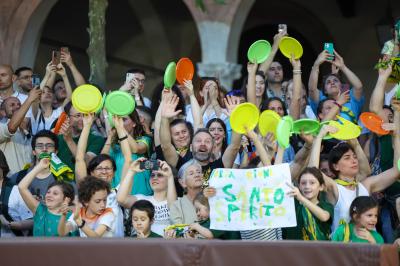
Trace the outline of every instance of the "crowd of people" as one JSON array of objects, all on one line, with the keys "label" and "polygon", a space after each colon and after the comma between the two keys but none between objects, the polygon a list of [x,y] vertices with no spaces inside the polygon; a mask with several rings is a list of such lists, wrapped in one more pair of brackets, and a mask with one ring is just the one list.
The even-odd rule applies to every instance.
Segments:
[{"label": "crowd of people", "polygon": [[[391,133],[382,136],[364,128],[359,138],[343,141],[328,136],[339,130],[324,121],[337,120],[339,116],[353,123],[363,125],[358,121],[361,112],[366,110],[364,84],[336,50],[333,55],[323,49],[313,64],[309,78],[303,76],[301,60],[290,58],[292,69],[283,69],[281,63],[274,60],[281,39],[288,34],[283,30],[275,35],[270,56],[262,63],[247,63],[247,75],[241,89],[224,90],[216,77],[202,77],[197,80],[187,80],[166,90],[162,83],[154,89],[152,100],[144,97],[146,74],[142,69],[128,69],[129,76],[119,90],[130,93],[135,98],[136,108],[128,115],[121,117],[104,112],[96,113],[80,113],[70,101],[75,87],[86,83],[68,50],[61,50],[61,63],[49,62],[39,86],[32,82],[33,70],[28,67],[20,67],[14,71],[10,65],[0,64],[0,137],[1,237],[31,236],[36,237],[48,236],[161,238],[275,240],[295,239],[375,243],[400,243],[400,171],[397,165],[400,155],[400,99],[395,98],[400,86],[388,81],[393,66],[389,63],[377,70],[378,80],[370,98],[369,111],[376,113],[384,122],[383,127]],[[297,227],[229,231],[210,229],[210,200],[218,192],[208,183],[212,170],[219,168],[235,168],[248,169],[280,164],[289,163],[292,183],[287,197],[294,197]],[[320,121],[323,125],[315,135],[303,134],[291,136],[289,148],[280,147],[274,134],[261,135],[258,129],[246,129],[246,134],[240,134],[231,129],[230,115],[237,106],[245,102],[253,103],[260,111],[271,110],[281,117],[290,115],[294,120],[308,118]],[[393,39],[388,41],[377,59],[388,62],[399,55],[399,34],[400,20],[393,29]],[[330,65],[331,72],[319,73],[322,64]],[[291,80],[283,81],[283,71],[293,73]],[[56,123],[64,115],[66,118],[55,131]]]}]

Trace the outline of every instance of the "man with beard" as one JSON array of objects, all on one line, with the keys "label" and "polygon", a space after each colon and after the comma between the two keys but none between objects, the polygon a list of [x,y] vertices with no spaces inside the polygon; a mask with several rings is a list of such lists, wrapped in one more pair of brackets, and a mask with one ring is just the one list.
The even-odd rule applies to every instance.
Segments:
[{"label": "man with beard", "polygon": [[27,67],[20,67],[15,71],[16,79],[16,83],[19,89],[19,93],[20,92],[23,94],[28,95],[31,89],[33,88],[32,83],[32,78],[33,72],[31,68]]},{"label": "man with beard", "polygon": [[[197,160],[202,167],[204,178],[204,185],[208,186],[208,179],[213,169],[220,168],[232,168],[236,156],[240,148],[241,139],[241,135],[232,132],[232,136],[230,145],[226,149],[223,155],[217,160],[213,161],[211,157],[213,151],[214,141],[212,136],[206,128],[200,128],[195,133],[192,139],[191,148],[191,154],[188,150],[185,156],[180,156],[171,141],[172,140],[166,141],[161,140],[161,146],[167,162],[178,170],[186,162],[193,158]],[[168,131],[168,127],[170,126],[169,119],[172,119],[178,115],[181,111],[175,109],[178,103],[177,97],[172,97],[172,98],[162,103],[162,111],[161,130]],[[175,142],[183,141],[188,138],[186,133],[184,134],[177,134]],[[168,139],[172,139],[168,135]]]},{"label": "man with beard", "polygon": [[[77,144],[81,133],[83,128],[83,114],[79,112],[73,107],[71,101],[65,105],[64,110],[68,117],[68,118],[63,124],[60,131],[60,135],[58,135],[59,147],[58,157],[73,170],[75,169],[75,157],[77,148]],[[88,138],[87,151],[85,159],[87,163],[94,157],[100,153],[103,147],[105,140],[101,137],[90,133]]]}]

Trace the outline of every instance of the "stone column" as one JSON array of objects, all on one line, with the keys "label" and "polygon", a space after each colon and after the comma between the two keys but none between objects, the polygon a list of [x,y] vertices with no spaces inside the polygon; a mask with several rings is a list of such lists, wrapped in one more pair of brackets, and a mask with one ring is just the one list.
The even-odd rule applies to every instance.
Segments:
[{"label": "stone column", "polygon": [[201,42],[202,58],[202,62],[197,64],[197,72],[199,76],[213,76],[219,78],[221,83],[228,91],[232,89],[233,80],[241,78],[241,65],[237,64],[237,58],[240,36],[246,18],[255,0],[227,0],[225,4],[216,4],[214,0],[204,0],[206,11],[204,12],[199,8],[195,6],[195,1],[191,0],[183,0],[188,7],[196,22]]}]

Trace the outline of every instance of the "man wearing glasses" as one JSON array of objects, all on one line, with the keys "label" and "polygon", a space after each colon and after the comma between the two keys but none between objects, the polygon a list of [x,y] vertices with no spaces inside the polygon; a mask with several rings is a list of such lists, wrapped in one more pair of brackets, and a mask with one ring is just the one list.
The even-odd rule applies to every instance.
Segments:
[{"label": "man wearing glasses", "polygon": [[125,83],[121,86],[120,90],[128,92],[135,98],[135,101],[137,106],[147,106],[145,107],[151,108],[151,102],[148,98],[143,96],[143,94],[145,87],[145,74],[144,70],[140,69],[129,69],[126,73],[126,79]]}]

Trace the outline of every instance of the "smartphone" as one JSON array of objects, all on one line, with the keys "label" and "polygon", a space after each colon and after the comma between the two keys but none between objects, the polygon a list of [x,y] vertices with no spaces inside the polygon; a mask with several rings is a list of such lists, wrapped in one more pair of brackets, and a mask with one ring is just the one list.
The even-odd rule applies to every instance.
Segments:
[{"label": "smartphone", "polygon": [[278,32],[287,32],[287,25],[285,24],[279,24],[278,27]]},{"label": "smartphone", "polygon": [[58,51],[52,51],[52,65],[58,66],[56,65],[60,64],[60,52]]},{"label": "smartphone", "polygon": [[134,78],[134,74],[132,73],[128,73],[127,72],[126,77],[125,83],[128,83]]},{"label": "smartphone", "polygon": [[69,53],[69,48],[67,47],[62,47],[61,46],[60,51],[64,53]]},{"label": "smartphone", "polygon": [[145,170],[157,170],[159,169],[159,165],[157,160],[149,159],[151,160],[145,160],[147,161],[140,162],[140,169]]},{"label": "smartphone", "polygon": [[35,74],[33,74],[32,77],[32,86],[33,88],[37,86],[40,86],[40,81],[41,83],[39,75]]},{"label": "smartphone", "polygon": [[327,59],[332,60],[334,60],[334,48],[333,43],[325,43],[324,46],[324,50],[326,50],[330,55],[331,56]]}]

